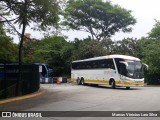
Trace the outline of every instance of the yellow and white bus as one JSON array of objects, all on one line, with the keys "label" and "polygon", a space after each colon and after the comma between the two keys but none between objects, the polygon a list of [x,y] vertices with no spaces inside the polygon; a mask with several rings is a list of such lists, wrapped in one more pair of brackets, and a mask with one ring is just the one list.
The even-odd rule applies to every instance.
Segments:
[{"label": "yellow and white bus", "polygon": [[127,88],[128,89],[133,86],[142,86],[144,85],[144,81],[143,64],[142,64],[140,59],[135,57],[124,55],[110,55],[108,56],[104,56],[92,58],[81,60],[74,61],[72,62],[71,75],[71,79],[76,81],[78,83],[76,84],[82,85],[86,83],[86,84],[107,85],[111,86],[113,88],[122,86]]}]

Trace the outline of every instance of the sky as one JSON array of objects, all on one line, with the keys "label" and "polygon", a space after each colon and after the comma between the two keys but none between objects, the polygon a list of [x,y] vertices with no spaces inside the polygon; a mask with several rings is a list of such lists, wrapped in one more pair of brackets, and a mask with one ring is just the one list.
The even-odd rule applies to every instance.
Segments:
[{"label": "sky", "polygon": [[[131,33],[125,33],[119,32],[117,33],[113,36],[112,37],[113,40],[121,40],[124,38],[131,37],[135,38],[139,38],[147,36],[147,33],[150,32],[153,27],[155,23],[155,20],[153,19],[160,20],[160,14],[159,16],[160,10],[160,6],[159,8],[160,2],[160,0],[110,0],[112,4],[117,4],[124,8],[128,10],[131,10],[132,12],[131,14],[134,16],[137,21],[137,23],[132,27],[133,29]],[[73,31],[71,30],[69,31],[64,31],[61,33],[67,36],[68,36],[68,40],[74,40],[74,38],[80,38],[78,39],[86,38],[89,34],[84,32],[76,31],[77,30]],[[31,33],[31,37],[34,38],[40,39],[44,36],[38,32],[34,31],[32,31],[28,26],[26,32],[27,33]],[[19,41],[18,37],[16,36],[12,36],[15,43],[18,43]]]}]

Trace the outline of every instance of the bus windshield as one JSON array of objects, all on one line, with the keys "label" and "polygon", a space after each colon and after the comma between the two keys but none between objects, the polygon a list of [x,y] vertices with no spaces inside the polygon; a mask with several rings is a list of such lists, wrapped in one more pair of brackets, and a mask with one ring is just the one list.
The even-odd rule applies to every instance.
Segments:
[{"label": "bus windshield", "polygon": [[132,78],[139,79],[143,78],[144,77],[143,73],[142,64],[140,61],[128,61],[127,64],[126,68],[127,72],[127,76]]}]

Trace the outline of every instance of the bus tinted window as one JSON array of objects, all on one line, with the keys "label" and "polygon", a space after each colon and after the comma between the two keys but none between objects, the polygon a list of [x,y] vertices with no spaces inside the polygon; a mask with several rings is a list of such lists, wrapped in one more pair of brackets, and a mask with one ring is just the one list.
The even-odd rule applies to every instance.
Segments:
[{"label": "bus tinted window", "polygon": [[113,64],[113,59],[107,59],[106,66],[108,68],[115,69],[114,62]]},{"label": "bus tinted window", "polygon": [[72,69],[93,69],[104,68],[108,68],[115,69],[114,62],[113,64],[113,59],[101,59],[103,60],[98,60],[88,61],[78,62],[72,63]]},{"label": "bus tinted window", "polygon": [[119,74],[120,72],[120,70],[121,66],[120,61],[125,60],[120,58],[115,58],[115,60],[117,67]]}]

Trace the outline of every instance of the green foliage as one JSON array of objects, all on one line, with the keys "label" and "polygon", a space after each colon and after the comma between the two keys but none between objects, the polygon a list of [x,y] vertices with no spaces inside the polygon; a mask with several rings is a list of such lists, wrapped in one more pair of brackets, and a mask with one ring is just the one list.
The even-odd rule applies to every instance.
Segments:
[{"label": "green foliage", "polygon": [[1,37],[6,35],[5,31],[3,27],[3,25],[4,24],[0,23],[0,33]]},{"label": "green foliage", "polygon": [[49,57],[48,58],[48,64],[52,66],[54,66],[54,70],[57,72],[54,74],[59,75],[64,73],[64,75],[66,71],[65,70],[66,64],[65,64],[67,60],[67,58],[63,59],[65,58],[61,55],[65,54],[64,55],[66,54],[62,52],[67,52],[63,50],[66,49],[67,43],[64,39],[65,38],[60,37],[56,37],[54,38],[49,38],[52,39],[52,44],[49,45],[51,46],[48,46],[50,50],[48,52]]},{"label": "green foliage", "polygon": [[103,39],[101,42],[103,49],[107,50],[106,51],[106,52],[105,56],[107,54],[108,55],[112,53],[113,51],[114,45],[114,41],[113,41],[110,39]]},{"label": "green foliage", "polygon": [[39,40],[32,39],[30,42],[26,42],[23,46],[23,62],[26,63],[32,63],[38,60],[35,59],[35,58],[34,54],[35,50],[39,44]]},{"label": "green foliage", "polygon": [[123,40],[115,41],[114,44],[112,51],[112,54],[120,54],[134,56],[138,56],[139,53],[137,52],[139,48],[137,42],[139,41],[137,39],[129,38],[125,39],[125,37]]},{"label": "green foliage", "polygon": [[3,28],[2,24],[0,24],[0,63],[4,63],[9,62],[7,63],[12,62],[16,62],[18,55],[18,46],[13,43],[10,37],[6,36],[6,34]]},{"label": "green foliage", "polygon": [[150,32],[148,33],[148,37],[151,39],[160,39],[160,22],[158,21],[157,20],[154,26]]},{"label": "green foliage", "polygon": [[[0,1],[0,3],[1,9],[3,13],[4,14],[0,14],[4,20],[4,18],[7,18],[7,20],[9,20],[7,16],[11,15],[13,16],[12,19],[13,22],[18,24],[20,26],[24,25],[24,22],[26,25],[30,25],[32,23],[34,23],[35,27],[37,27],[33,29],[38,29],[47,30],[45,29],[49,26],[47,25],[53,26],[57,26],[57,22],[59,21],[59,12],[61,8],[60,7],[60,0],[24,0],[4,0]],[[14,13],[14,17],[13,15]]]},{"label": "green foliage", "polygon": [[[57,28],[57,24],[59,20],[59,15],[60,7],[59,0],[18,0],[1,0],[0,3],[0,8],[3,14],[0,14],[1,18],[2,18],[3,22],[5,22],[20,36],[19,52],[18,56],[19,70],[19,75],[18,84],[16,85],[16,89],[17,89],[16,93],[18,96],[18,85],[22,75],[22,62],[23,41],[25,38],[25,33],[26,27],[30,25],[31,23],[35,25],[35,28],[33,29],[44,30],[48,30],[46,29],[51,27],[50,26],[54,28]],[[15,25],[16,24],[19,25],[20,29],[22,26],[22,30],[20,34],[16,29],[16,28],[12,23],[13,21]],[[12,16],[12,18],[8,19],[10,18],[7,16]]]},{"label": "green foliage", "polygon": [[[23,55],[25,63],[46,63],[53,67],[54,71],[54,76],[70,75],[71,67],[71,63],[72,61],[110,54],[121,54],[134,56],[140,58],[145,63],[149,65],[149,69],[146,73],[147,83],[152,84],[159,84],[158,80],[160,79],[160,41],[160,22],[157,20],[155,25],[149,34],[147,38],[141,38],[140,40],[129,38],[117,41],[113,41],[109,38],[117,32],[121,30],[127,32],[131,30],[131,26],[129,25],[134,25],[136,21],[131,14],[131,12],[117,5],[112,5],[109,1],[104,2],[101,0],[69,0],[64,14],[65,18],[65,24],[74,29],[79,30],[83,30],[90,33],[92,37],[87,38],[82,40],[76,39],[71,42],[67,42],[63,37],[59,36],[53,36],[47,37],[41,40],[33,40],[29,42],[24,45]],[[46,0],[48,1],[40,0],[23,0],[19,1],[15,0],[10,1],[2,0],[0,3],[0,7],[1,11],[0,16],[4,16],[14,14],[16,18],[13,21],[18,24],[23,26],[24,30],[26,26],[33,22],[36,23],[36,27],[34,29],[42,30],[46,30],[52,26],[57,27],[59,19],[58,13],[60,9],[58,0]],[[6,34],[3,28],[2,24],[0,24],[0,62],[15,62],[17,59],[17,45],[13,44],[12,40]],[[8,10],[4,11],[5,6],[2,6],[2,2],[8,6]],[[96,38],[97,40],[93,39]]]},{"label": "green foliage", "polygon": [[157,80],[160,79],[160,67],[159,69],[160,61],[159,63],[160,59],[160,54],[159,50],[160,52],[160,46],[159,48],[160,43],[159,40],[155,40],[146,38],[143,38],[139,40],[138,43],[139,48],[141,48],[137,52],[141,53],[139,54],[139,58],[143,59],[142,60],[142,62],[146,63],[149,67],[148,71],[145,71],[145,75],[146,81],[148,84],[160,84],[160,81]]},{"label": "green foliage", "polygon": [[160,64],[160,49],[159,45],[160,47],[160,42],[158,41],[154,41],[153,43],[148,45],[146,48],[145,50],[144,48],[144,57],[145,55],[144,62],[146,62],[148,64],[150,69],[149,68],[149,73],[153,74],[158,73],[160,73],[160,66],[159,68]]},{"label": "green foliage", "polygon": [[[159,58],[160,53],[159,51],[160,49],[159,44],[160,46],[160,42],[158,40],[150,41],[152,40],[147,40],[143,43],[148,45],[145,45],[144,46],[143,51],[142,55],[143,53],[144,59],[142,60],[148,64],[150,69],[149,69],[151,73],[159,73],[160,71],[159,67],[160,63],[159,60],[160,62],[160,56]],[[149,42],[150,42],[149,44],[146,43]]]},{"label": "green foliage", "polygon": [[[30,63],[31,62],[42,63],[46,63],[50,66],[53,67],[55,73],[53,74],[56,76],[67,74],[70,74],[70,69],[72,58],[71,60],[72,52],[72,45],[67,42],[63,37],[55,36],[53,37],[48,37],[41,40],[37,40],[30,42],[32,43],[28,43],[23,47],[26,47],[26,50],[27,48],[30,54],[27,54],[27,50],[23,52],[25,52],[25,57],[24,57],[26,62]],[[32,58],[33,59],[28,59],[31,54]]]},{"label": "green foliage", "polygon": [[4,63],[17,62],[18,54],[18,46],[13,43],[11,39],[12,38],[7,37],[9,36],[5,36],[1,37],[0,35],[0,63]]},{"label": "green foliage", "polygon": [[24,46],[24,61],[27,63],[35,62],[42,63],[46,63],[53,67],[55,72],[54,74],[55,76],[64,75],[70,75],[71,67],[71,62],[78,59],[82,59],[99,56],[104,55],[106,55],[106,51],[107,50],[103,49],[103,45],[97,41],[93,40],[92,40],[89,38],[82,40],[77,39],[73,42],[67,42],[63,37],[55,36],[53,37],[51,37],[45,38],[39,41],[40,40],[36,40],[29,43],[26,43]]},{"label": "green foliage", "polygon": [[113,5],[109,2],[108,1],[104,2],[101,0],[69,0],[67,4],[67,6],[65,10],[65,20],[66,18],[65,24],[69,26],[70,28],[78,30],[82,30],[88,32],[92,35],[92,39],[95,38],[98,40],[101,40],[107,37],[111,37],[113,35],[117,32],[121,30],[124,32],[128,32],[132,30],[131,29],[130,25],[133,25],[137,22],[131,14],[131,11],[129,11],[117,5]]},{"label": "green foliage", "polygon": [[83,59],[95,57],[105,55],[106,53],[102,46],[102,44],[94,40],[91,40],[85,43],[86,42],[84,42],[80,44],[79,53],[80,60],[81,59]]},{"label": "green foliage", "polygon": [[146,73],[146,82],[149,84],[160,84],[160,67],[159,69],[160,63],[160,46],[159,48],[160,44],[160,22],[158,21],[157,20],[154,26],[150,32],[149,31],[148,37],[140,39],[138,42],[140,56],[139,56],[142,60],[144,63],[148,64],[149,68],[147,72]]},{"label": "green foliage", "polygon": [[[30,48],[34,47],[32,55],[33,59],[28,59],[29,61],[33,60],[33,62],[47,63],[48,64],[53,67],[55,72],[54,76],[69,75],[70,75],[71,67],[71,62],[75,60],[85,59],[88,58],[110,54],[122,54],[134,56],[140,58],[145,63],[149,65],[149,70],[146,72],[145,70],[145,79],[147,83],[152,84],[159,84],[157,79],[160,79],[160,67],[159,69],[160,63],[160,51],[160,47],[159,49],[160,44],[159,40],[155,40],[146,38],[143,38],[139,40],[131,38],[124,39],[120,41],[112,41],[111,39],[103,40],[99,42],[90,38],[87,38],[82,40],[76,39],[72,42],[68,42],[62,37],[54,36],[56,37],[49,37],[44,39],[40,41],[36,40],[31,43],[30,44]],[[26,58],[30,58],[27,55]]]},{"label": "green foliage", "polygon": [[107,50],[103,49],[103,45],[101,44],[102,43],[95,40],[91,40],[90,38],[87,38],[83,40],[75,39],[74,43],[73,41],[72,43],[74,47],[73,55],[72,58],[73,60],[84,59],[90,58],[98,56],[106,55],[106,51]]}]

